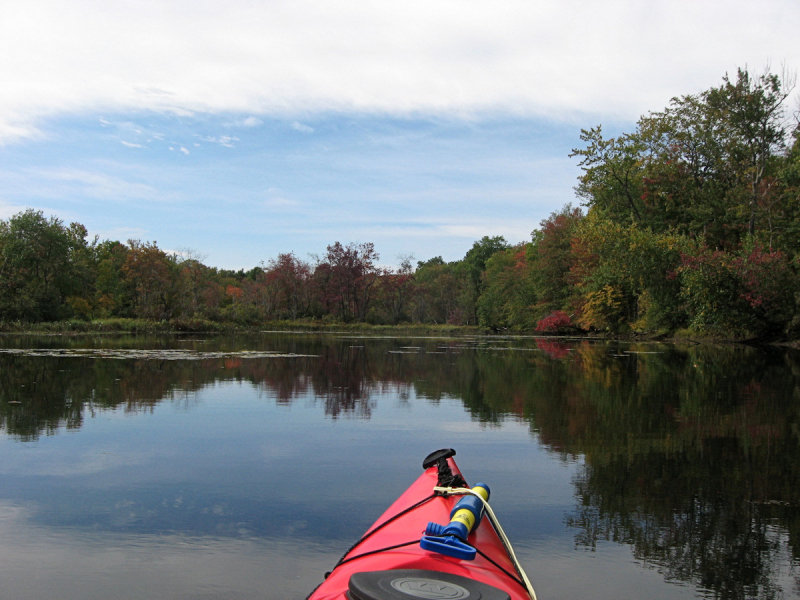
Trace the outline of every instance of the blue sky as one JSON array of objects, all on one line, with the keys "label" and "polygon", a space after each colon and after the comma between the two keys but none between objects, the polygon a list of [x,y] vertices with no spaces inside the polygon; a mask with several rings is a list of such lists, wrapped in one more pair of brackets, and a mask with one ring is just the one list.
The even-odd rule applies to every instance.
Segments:
[{"label": "blue sky", "polygon": [[[333,242],[374,242],[384,264],[397,265],[402,257],[458,259],[483,235],[502,235],[510,242],[526,241],[542,219],[575,199],[573,190],[579,170],[569,151],[580,144],[579,130],[601,123],[608,132],[632,130],[639,115],[665,107],[671,97],[719,85],[722,75],[741,66],[795,75],[800,62],[800,6],[796,1],[732,2],[619,0],[596,3],[567,0],[403,2],[220,1],[152,1],[30,0],[1,10],[0,31],[0,219],[30,207],[69,222],[77,220],[102,239],[155,241],[163,249],[197,257],[210,266],[248,269],[287,251],[307,260]],[[800,107],[795,93],[786,116]]]}]

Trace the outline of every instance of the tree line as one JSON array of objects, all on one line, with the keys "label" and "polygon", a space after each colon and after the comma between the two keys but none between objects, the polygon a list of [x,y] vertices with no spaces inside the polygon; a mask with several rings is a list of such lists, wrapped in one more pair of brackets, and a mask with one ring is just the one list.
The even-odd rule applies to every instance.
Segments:
[{"label": "tree line", "polygon": [[740,337],[797,334],[800,330],[798,308],[800,252],[800,126],[797,113],[787,120],[786,101],[793,87],[787,79],[768,72],[758,77],[741,68],[734,77],[725,76],[719,86],[673,99],[665,109],[640,118],[634,131],[609,138],[599,126],[580,132],[584,147],[572,151],[582,170],[576,189],[583,206],[566,205],[539,224],[528,242],[511,245],[502,237],[483,236],[459,261],[445,262],[440,256],[413,264],[408,258],[396,269],[381,267],[374,243],[330,243],[324,255],[308,262],[288,252],[249,270],[232,271],[206,266],[199,259],[163,252],[155,242],[87,240],[87,229],[77,222],[69,225],[31,209],[0,222],[0,320],[25,322],[120,317],[175,321],[217,321],[251,325],[272,321],[307,319],[341,322],[479,325],[490,329],[551,332],[582,331],[665,333],[681,329]]}]

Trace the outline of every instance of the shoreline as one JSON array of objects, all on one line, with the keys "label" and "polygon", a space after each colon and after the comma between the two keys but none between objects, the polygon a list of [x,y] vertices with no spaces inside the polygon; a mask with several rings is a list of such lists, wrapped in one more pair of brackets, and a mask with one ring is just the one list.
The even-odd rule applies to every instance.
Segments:
[{"label": "shoreline", "polygon": [[783,337],[759,338],[732,338],[718,335],[683,332],[677,335],[668,333],[648,334],[606,334],[595,332],[578,332],[550,333],[530,331],[497,331],[478,326],[421,324],[375,325],[364,323],[342,323],[326,321],[291,321],[267,322],[257,326],[201,320],[179,321],[150,321],[138,319],[99,319],[92,321],[69,321],[30,323],[0,323],[0,336],[21,335],[45,335],[59,336],[145,334],[161,335],[200,334],[224,334],[245,333],[254,334],[267,332],[286,333],[322,333],[353,332],[393,334],[400,336],[410,334],[461,336],[477,335],[489,337],[523,337],[571,340],[577,339],[632,342],[715,344],[739,344],[757,346],[777,346],[800,350],[800,340]]}]

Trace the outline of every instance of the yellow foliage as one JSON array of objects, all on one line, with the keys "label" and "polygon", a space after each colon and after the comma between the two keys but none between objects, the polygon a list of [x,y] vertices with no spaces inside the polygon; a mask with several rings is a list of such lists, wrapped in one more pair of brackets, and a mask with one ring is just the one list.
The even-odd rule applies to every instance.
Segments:
[{"label": "yellow foliage", "polygon": [[623,294],[611,285],[605,285],[601,290],[586,293],[581,314],[578,320],[579,324],[586,329],[605,330],[614,330],[623,318]]}]

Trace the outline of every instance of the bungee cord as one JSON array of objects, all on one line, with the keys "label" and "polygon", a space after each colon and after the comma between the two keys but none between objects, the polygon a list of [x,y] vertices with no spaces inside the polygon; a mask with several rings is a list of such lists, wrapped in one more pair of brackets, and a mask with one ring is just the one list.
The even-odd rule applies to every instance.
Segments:
[{"label": "bungee cord", "polygon": [[517,558],[509,539],[505,533],[488,501],[475,491],[469,488],[463,487],[447,487],[435,486],[433,489],[434,493],[445,495],[472,495],[480,499],[483,504],[484,509],[491,523],[498,535],[506,551],[521,579],[531,600],[538,600],[534,589],[531,582]]}]

